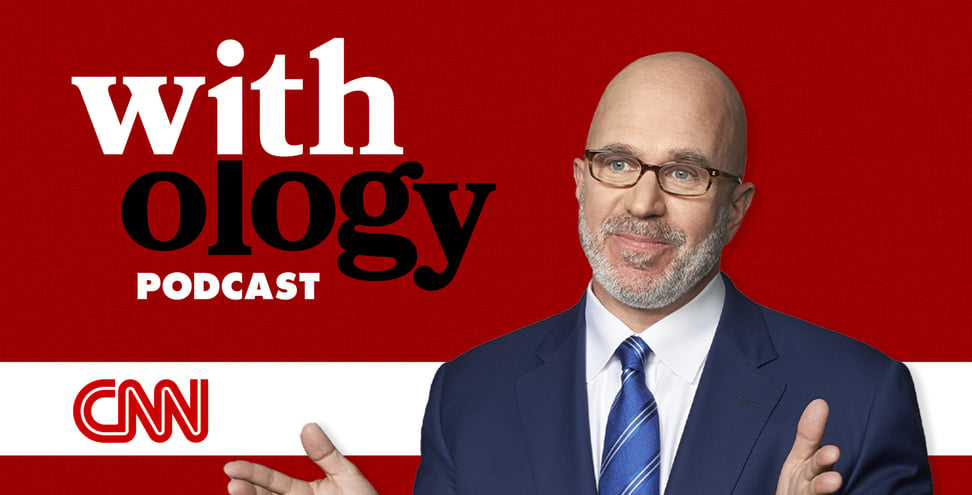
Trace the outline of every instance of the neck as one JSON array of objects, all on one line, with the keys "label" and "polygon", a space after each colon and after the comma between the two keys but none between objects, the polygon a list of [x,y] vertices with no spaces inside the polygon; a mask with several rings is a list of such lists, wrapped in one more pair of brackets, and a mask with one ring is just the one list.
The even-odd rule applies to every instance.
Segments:
[{"label": "neck", "polygon": [[688,291],[669,305],[660,308],[648,309],[637,308],[625,305],[611,296],[595,279],[592,283],[592,289],[594,294],[605,308],[624,323],[629,328],[636,333],[640,333],[657,322],[680,308],[696,297],[709,283],[713,278],[719,274],[719,267],[717,266]]}]

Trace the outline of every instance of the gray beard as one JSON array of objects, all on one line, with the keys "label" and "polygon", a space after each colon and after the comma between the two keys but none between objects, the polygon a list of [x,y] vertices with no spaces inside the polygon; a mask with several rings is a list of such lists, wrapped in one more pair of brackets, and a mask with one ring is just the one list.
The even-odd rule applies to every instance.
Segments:
[{"label": "gray beard", "polygon": [[[582,189],[580,199],[579,222],[578,228],[581,244],[591,266],[594,280],[606,290],[610,296],[627,306],[640,309],[660,309],[670,305],[686,294],[720,263],[721,250],[725,243],[730,208],[727,204],[719,213],[714,226],[700,244],[686,252],[679,251],[685,242],[685,235],[658,219],[645,220],[629,216],[616,216],[608,218],[602,223],[600,235],[595,234],[585,220]],[[608,235],[629,232],[644,236],[648,236],[667,242],[676,248],[676,257],[670,267],[655,279],[644,275],[628,281],[606,259],[604,255],[604,240]],[[637,268],[646,268],[652,261],[652,256],[637,252],[625,251],[621,254],[624,262]]]}]

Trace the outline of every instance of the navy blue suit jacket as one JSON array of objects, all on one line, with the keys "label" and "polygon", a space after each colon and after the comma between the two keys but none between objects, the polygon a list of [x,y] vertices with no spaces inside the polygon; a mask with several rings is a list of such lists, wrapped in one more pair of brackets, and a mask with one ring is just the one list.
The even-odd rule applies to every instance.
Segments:
[{"label": "navy blue suit jacket", "polygon": [[[780,469],[794,439],[798,419],[808,403],[819,396],[829,401],[831,411],[824,441],[841,447],[841,458],[835,468],[844,476],[843,494],[932,494],[926,447],[912,380],[904,365],[862,343],[757,305],[742,294],[726,279],[726,301],[674,463],[666,491],[669,495],[707,494],[774,495]],[[433,382],[422,431],[422,458],[415,485],[415,494],[551,495],[596,494],[590,441],[585,372],[585,314],[583,301],[569,310],[478,347],[441,366]]]}]

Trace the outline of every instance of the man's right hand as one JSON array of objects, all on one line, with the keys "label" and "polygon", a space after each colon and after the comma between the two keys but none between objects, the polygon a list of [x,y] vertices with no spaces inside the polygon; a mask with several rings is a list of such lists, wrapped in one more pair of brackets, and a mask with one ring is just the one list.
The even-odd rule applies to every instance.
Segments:
[{"label": "man's right hand", "polygon": [[309,482],[292,478],[284,474],[261,465],[245,461],[231,461],[224,466],[224,472],[232,478],[228,486],[228,492],[233,495],[377,495],[376,491],[360,471],[337,450],[318,425],[309,422],[301,431],[301,441],[306,453],[324,472],[327,477]]}]

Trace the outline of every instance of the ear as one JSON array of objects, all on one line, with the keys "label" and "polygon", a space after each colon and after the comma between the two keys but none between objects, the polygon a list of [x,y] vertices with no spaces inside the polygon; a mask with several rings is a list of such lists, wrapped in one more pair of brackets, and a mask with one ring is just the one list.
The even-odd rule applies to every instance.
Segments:
[{"label": "ear", "polygon": [[754,194],[755,186],[751,183],[744,183],[737,186],[732,194],[730,205],[730,213],[727,225],[727,234],[725,242],[730,242],[740,227],[744,217],[751,203]]},{"label": "ear", "polygon": [[575,182],[575,197],[579,202],[581,194],[583,186],[583,182],[587,173],[585,160],[580,158],[575,158],[573,161],[573,174]]}]

